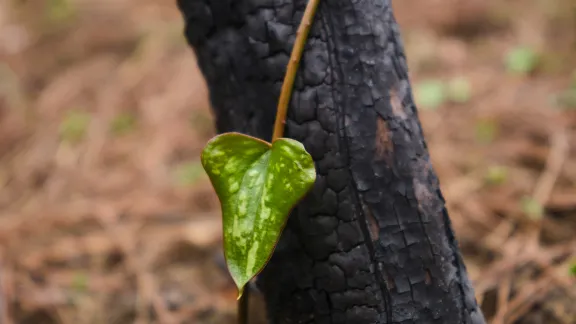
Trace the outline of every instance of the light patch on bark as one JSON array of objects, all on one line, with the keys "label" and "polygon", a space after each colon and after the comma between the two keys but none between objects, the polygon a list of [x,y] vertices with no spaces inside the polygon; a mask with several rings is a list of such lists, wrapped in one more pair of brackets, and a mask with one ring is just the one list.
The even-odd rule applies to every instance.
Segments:
[{"label": "light patch on bark", "polygon": [[432,282],[432,277],[430,271],[431,270],[426,269],[425,274],[425,283],[426,285],[430,285]]},{"label": "light patch on bark", "polygon": [[372,241],[377,241],[379,238],[379,234],[380,230],[378,222],[374,215],[369,208],[365,206],[364,211],[365,209],[366,220],[370,234]]},{"label": "light patch on bark", "polygon": [[408,117],[402,103],[402,100],[396,87],[392,87],[389,92],[390,100],[390,102],[392,109],[393,114],[397,117],[402,118],[400,119],[405,119]]},{"label": "light patch on bark", "polygon": [[381,118],[377,118],[377,130],[375,138],[375,142],[376,156],[379,159],[384,159],[390,165],[392,158],[394,148],[391,136],[389,129],[385,120]]}]

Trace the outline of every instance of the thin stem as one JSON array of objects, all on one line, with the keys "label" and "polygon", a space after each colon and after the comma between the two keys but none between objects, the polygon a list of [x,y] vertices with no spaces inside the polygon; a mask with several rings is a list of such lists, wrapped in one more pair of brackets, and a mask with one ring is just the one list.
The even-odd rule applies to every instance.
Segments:
[{"label": "thin stem", "polygon": [[295,42],[287,68],[279,99],[272,141],[273,142],[277,139],[283,137],[288,106],[290,102],[293,86],[299,65],[309,32],[311,28],[312,22],[320,0],[309,0],[297,32]]},{"label": "thin stem", "polygon": [[238,324],[248,324],[248,315],[250,288],[248,285],[244,288],[244,290],[237,303],[238,311]]}]

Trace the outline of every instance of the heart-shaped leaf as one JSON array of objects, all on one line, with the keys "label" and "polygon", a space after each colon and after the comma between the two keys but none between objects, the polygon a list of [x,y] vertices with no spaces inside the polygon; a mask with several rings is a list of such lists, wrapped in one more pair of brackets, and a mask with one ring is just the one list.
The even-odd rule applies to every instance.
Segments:
[{"label": "heart-shaped leaf", "polygon": [[315,181],[316,175],[313,160],[300,142],[291,139],[281,138],[271,144],[253,137],[237,133],[225,133],[210,140],[202,152],[202,163],[221,202],[224,234],[224,248],[227,265],[241,296],[245,284],[263,269],[273,251],[292,208],[310,189]]}]

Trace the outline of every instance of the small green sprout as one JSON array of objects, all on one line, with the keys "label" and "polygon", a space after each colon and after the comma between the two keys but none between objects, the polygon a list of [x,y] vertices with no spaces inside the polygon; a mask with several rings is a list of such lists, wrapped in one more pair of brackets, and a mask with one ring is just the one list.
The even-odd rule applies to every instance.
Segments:
[{"label": "small green sprout", "polygon": [[124,112],[117,115],[112,121],[110,128],[111,133],[117,136],[121,136],[129,133],[135,128],[137,120],[135,114]]},{"label": "small green sprout", "polygon": [[88,288],[89,278],[87,274],[83,272],[77,272],[74,276],[71,284],[72,288],[78,292],[84,292],[88,290]]},{"label": "small green sprout", "polygon": [[61,22],[66,21],[74,17],[76,13],[76,9],[73,4],[71,0],[48,0],[47,3],[46,12],[46,16],[50,21],[55,22]]},{"label": "small green sprout", "polygon": [[73,110],[68,112],[62,121],[60,125],[59,130],[60,137],[63,141],[71,143],[76,143],[82,140],[85,136],[86,132],[91,120],[90,114],[77,110]]},{"label": "small green sprout", "polygon": [[529,47],[520,46],[513,49],[506,55],[505,61],[507,70],[511,73],[515,74],[524,75],[532,73],[536,68],[539,62],[539,55],[532,49]]},{"label": "small green sprout", "polygon": [[415,95],[418,105],[424,109],[433,110],[437,109],[440,105],[444,104],[447,99],[446,87],[445,87],[444,83],[438,80],[428,80],[417,84],[415,87]]},{"label": "small green sprout", "polygon": [[481,120],[477,122],[475,126],[476,140],[483,144],[488,144],[492,142],[496,138],[498,131],[498,127],[495,121],[488,119],[484,120]]},{"label": "small green sprout", "polygon": [[507,168],[502,166],[491,166],[488,170],[485,177],[485,182],[489,185],[498,186],[503,184],[507,181],[508,175]]},{"label": "small green sprout", "polygon": [[448,84],[447,89],[448,97],[451,102],[460,103],[465,103],[469,101],[471,97],[472,90],[469,82],[467,79],[460,77],[451,80]]},{"label": "small green sprout", "polygon": [[523,213],[525,213],[530,219],[535,220],[539,220],[543,217],[544,209],[542,205],[537,201],[530,197],[526,196],[521,199],[521,206]]},{"label": "small green sprout", "polygon": [[576,259],[572,261],[572,263],[569,268],[569,274],[574,277],[576,277]]}]

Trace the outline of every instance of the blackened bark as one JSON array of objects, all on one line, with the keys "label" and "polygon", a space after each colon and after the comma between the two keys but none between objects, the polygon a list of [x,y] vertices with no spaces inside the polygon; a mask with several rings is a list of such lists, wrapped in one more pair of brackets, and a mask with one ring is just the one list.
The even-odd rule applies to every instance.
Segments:
[{"label": "blackened bark", "polygon": [[[271,323],[485,323],[476,301],[444,205],[437,178],[432,168],[411,92],[402,44],[389,0],[322,0],[299,71],[287,122],[287,136],[302,141],[316,162],[318,178],[314,189],[294,211],[272,259],[258,279],[258,283],[265,296]],[[196,52],[200,67],[207,80],[219,132],[237,131],[270,140],[278,96],[297,28],[306,4],[306,0],[178,0],[185,18],[187,39]]]}]

